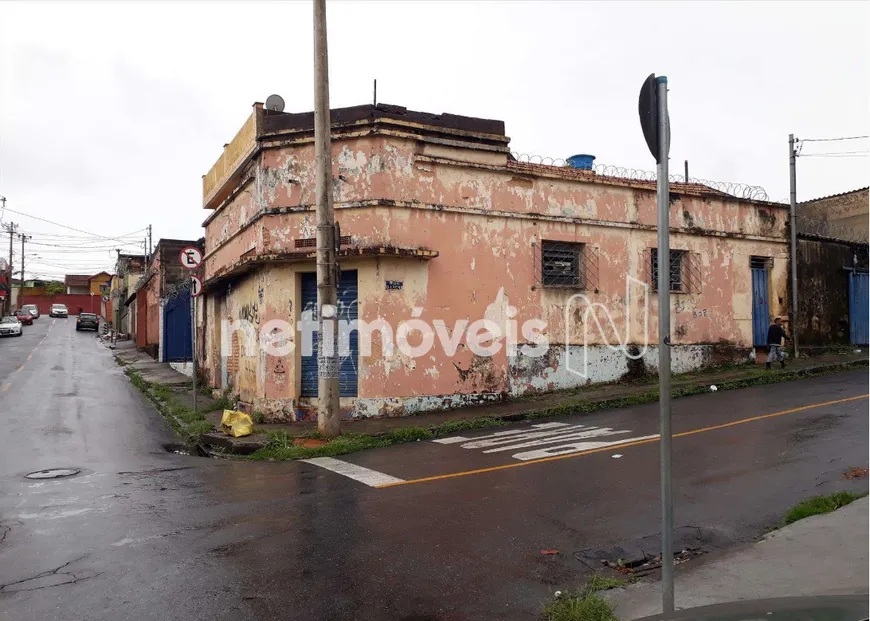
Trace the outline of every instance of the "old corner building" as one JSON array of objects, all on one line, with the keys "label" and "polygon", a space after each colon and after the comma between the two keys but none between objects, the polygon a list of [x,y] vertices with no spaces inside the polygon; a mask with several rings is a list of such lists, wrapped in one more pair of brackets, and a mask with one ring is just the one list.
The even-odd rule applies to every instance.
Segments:
[{"label": "old corner building", "polygon": [[[332,144],[335,211],[341,230],[339,294],[343,316],[370,322],[380,317],[395,328],[418,308],[427,324],[440,319],[448,327],[486,317],[502,324],[511,313],[520,326],[527,319],[542,319],[551,345],[545,357],[508,356],[504,349],[489,357],[474,356],[462,342],[451,356],[437,343],[426,356],[383,355],[375,333],[371,355],[362,355],[355,337],[341,362],[342,405],[345,416],[401,415],[577,386],[657,369],[656,183],[594,173],[587,158],[572,159],[573,166],[533,164],[512,157],[503,121],[410,111],[398,106],[366,105],[332,110]],[[317,396],[317,357],[303,356],[300,348],[283,358],[241,348],[238,334],[221,335],[222,323],[245,319],[259,326],[274,318],[296,323],[316,302],[314,271],[315,206],[313,113],[278,113],[255,104],[251,115],[203,180],[203,207],[211,212],[205,222],[204,292],[200,299],[198,359],[211,386],[235,392],[243,403],[277,421],[311,417]],[[721,362],[746,358],[753,346],[764,341],[770,316],[787,314],[788,205],[740,198],[698,183],[671,183],[671,261],[667,279],[673,295],[673,371],[678,373]],[[569,299],[578,292],[607,309],[619,334],[601,314],[602,334],[581,305],[564,312]],[[566,350],[575,353],[585,341],[590,344],[586,379],[566,370]],[[641,353],[645,330],[651,345],[637,362],[607,346],[627,340],[630,348]],[[627,295],[627,276],[651,285],[651,295]],[[222,351],[222,335],[232,345]]]}]

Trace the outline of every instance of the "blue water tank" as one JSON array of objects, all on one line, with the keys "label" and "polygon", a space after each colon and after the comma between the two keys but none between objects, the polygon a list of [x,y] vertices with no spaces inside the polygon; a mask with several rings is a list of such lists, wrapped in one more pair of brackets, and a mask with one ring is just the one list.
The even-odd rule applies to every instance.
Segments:
[{"label": "blue water tank", "polygon": [[595,157],[594,155],[584,154],[577,154],[569,157],[567,160],[568,165],[573,168],[585,170],[592,170]]}]

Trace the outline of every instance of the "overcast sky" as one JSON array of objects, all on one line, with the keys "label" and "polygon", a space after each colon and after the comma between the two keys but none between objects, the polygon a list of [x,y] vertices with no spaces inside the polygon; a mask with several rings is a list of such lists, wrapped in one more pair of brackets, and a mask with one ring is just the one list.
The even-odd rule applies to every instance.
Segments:
[{"label": "overcast sky", "polygon": [[[371,102],[373,77],[378,79],[378,100],[418,110],[503,119],[514,151],[563,158],[575,153],[594,153],[599,163],[654,170],[639,128],[636,94],[646,74],[668,75],[672,131],[671,172],[682,172],[683,160],[690,160],[690,176],[763,186],[773,201],[788,197],[787,137],[824,138],[870,134],[870,88],[868,34],[870,15],[867,2],[675,3],[499,1],[455,2],[328,0],[331,105],[336,108]],[[154,239],[202,237],[201,179],[249,114],[251,104],[279,92],[290,111],[313,110],[311,1],[261,3],[197,2],[0,3],[0,193],[8,200],[2,222],[17,222],[35,237],[26,249],[28,274],[90,273],[112,266],[117,241],[95,238],[9,212],[14,210],[126,242],[141,238],[145,225],[152,224]],[[868,185],[868,160],[864,157],[809,157],[798,161],[799,201]],[[806,143],[803,154],[869,150],[870,140]]]}]

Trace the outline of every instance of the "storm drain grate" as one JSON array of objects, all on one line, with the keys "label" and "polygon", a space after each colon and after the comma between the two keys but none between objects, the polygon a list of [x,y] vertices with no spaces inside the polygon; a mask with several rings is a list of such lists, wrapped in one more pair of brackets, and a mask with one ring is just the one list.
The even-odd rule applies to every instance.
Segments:
[{"label": "storm drain grate", "polygon": [[25,475],[25,478],[34,479],[49,479],[67,477],[80,473],[80,469],[70,468],[56,468],[54,469],[49,469],[32,472]]}]

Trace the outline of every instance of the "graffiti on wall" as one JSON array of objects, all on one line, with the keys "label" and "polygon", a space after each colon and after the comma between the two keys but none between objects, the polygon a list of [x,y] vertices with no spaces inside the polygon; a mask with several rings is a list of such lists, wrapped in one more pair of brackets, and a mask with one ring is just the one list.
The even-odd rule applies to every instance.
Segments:
[{"label": "graffiti on wall", "polygon": [[242,305],[239,311],[239,319],[244,320],[259,325],[260,322],[257,303],[247,303]]}]

